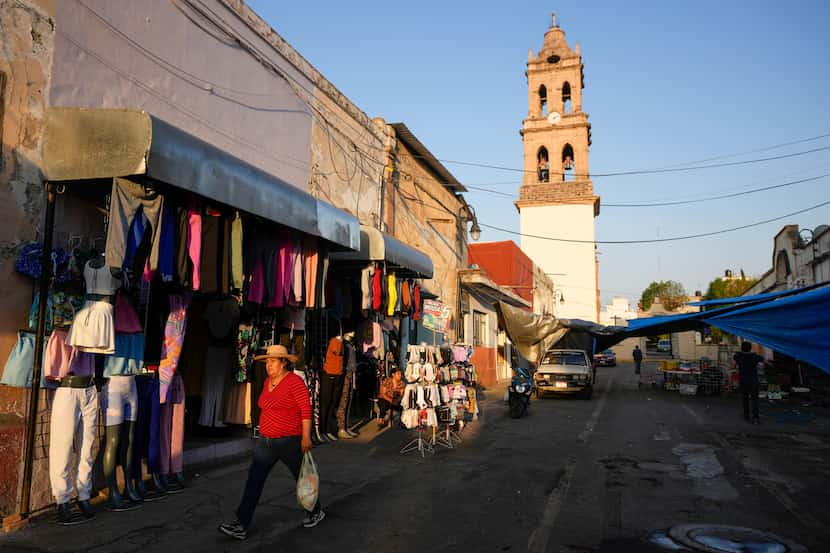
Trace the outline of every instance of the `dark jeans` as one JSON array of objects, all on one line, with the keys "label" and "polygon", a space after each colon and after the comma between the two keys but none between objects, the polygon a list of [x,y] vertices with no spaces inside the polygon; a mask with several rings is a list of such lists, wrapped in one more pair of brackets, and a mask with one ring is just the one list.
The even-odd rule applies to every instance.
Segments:
[{"label": "dark jeans", "polygon": [[[261,437],[257,440],[242,499],[237,510],[237,517],[243,528],[248,528],[261,495],[267,477],[273,467],[278,461],[282,461],[289,469],[294,477],[295,481],[298,479],[302,461],[301,436],[292,436],[281,438],[271,438]],[[312,512],[316,513],[321,509],[319,499]]]},{"label": "dark jeans", "polygon": [[402,406],[399,404],[392,404],[387,400],[382,398],[378,398],[377,403],[379,410],[380,414],[380,418],[384,418],[390,410],[396,412],[399,418],[402,412]]},{"label": "dark jeans", "polygon": [[146,457],[148,462],[148,469],[150,473],[160,473],[160,420],[159,381],[156,376],[147,377],[140,376],[136,378],[138,411],[134,431],[133,464],[136,478],[141,477],[141,459]]},{"label": "dark jeans", "polygon": [[325,373],[321,374],[320,399],[320,418],[319,429],[321,434],[328,433],[336,434],[338,430],[336,417],[337,409],[342,393],[343,379],[343,375],[331,375]]},{"label": "dark jeans", "polygon": [[759,404],[758,399],[759,385],[756,383],[741,383],[740,387],[743,403],[743,414],[745,419],[749,420],[750,416],[750,405],[751,403],[752,417],[754,419],[759,419]]},{"label": "dark jeans", "polygon": [[635,366],[635,374],[640,374],[641,372],[641,370],[642,360],[635,360],[637,359],[634,360]]}]

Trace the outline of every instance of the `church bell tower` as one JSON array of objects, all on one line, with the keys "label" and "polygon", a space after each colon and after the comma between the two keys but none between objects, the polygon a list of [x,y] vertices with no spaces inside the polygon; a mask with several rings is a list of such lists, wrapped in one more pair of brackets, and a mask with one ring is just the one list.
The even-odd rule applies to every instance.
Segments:
[{"label": "church bell tower", "polygon": [[524,177],[516,206],[520,214],[521,247],[524,252],[551,277],[555,286],[555,315],[560,318],[576,318],[597,322],[599,317],[598,261],[595,241],[595,220],[600,210],[600,198],[594,194],[589,167],[589,148],[591,144],[591,125],[582,109],[583,65],[578,42],[573,50],[568,46],[564,31],[558,26],[555,13],[550,27],[545,34],[542,48],[536,55],[529,51],[526,73],[528,88],[528,116],[523,122],[521,132],[524,149]]}]

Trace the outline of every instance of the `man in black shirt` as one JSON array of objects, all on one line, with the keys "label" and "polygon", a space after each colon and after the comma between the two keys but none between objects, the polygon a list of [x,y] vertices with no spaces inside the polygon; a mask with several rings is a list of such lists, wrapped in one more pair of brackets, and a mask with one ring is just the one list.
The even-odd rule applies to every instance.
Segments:
[{"label": "man in black shirt", "polygon": [[635,347],[632,353],[633,359],[635,363],[635,374],[641,374],[641,367],[643,356],[642,350],[639,347],[639,345],[635,345]]},{"label": "man in black shirt", "polygon": [[744,341],[741,345],[741,352],[736,353],[733,358],[733,368],[737,367],[739,371],[740,383],[740,389],[743,401],[743,411],[745,420],[750,420],[750,402],[752,409],[752,420],[753,424],[759,424],[759,419],[758,398],[759,386],[758,371],[757,366],[765,360],[756,353],[751,352],[751,342]]}]

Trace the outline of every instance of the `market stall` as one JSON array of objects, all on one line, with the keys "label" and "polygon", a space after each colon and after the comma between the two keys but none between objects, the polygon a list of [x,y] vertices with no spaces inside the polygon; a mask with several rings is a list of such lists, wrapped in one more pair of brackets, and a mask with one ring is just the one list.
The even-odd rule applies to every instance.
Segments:
[{"label": "market stall", "polygon": [[[87,514],[97,434],[97,397],[101,396],[104,427],[101,449],[110,509],[118,511],[135,509],[152,496],[182,490],[183,452],[188,434],[199,428],[252,425],[252,391],[261,387],[252,360],[257,349],[287,338],[298,352],[304,348],[304,328],[308,314],[326,307],[325,286],[329,252],[359,248],[358,224],[355,218],[141,111],[50,108],[44,138],[44,174],[48,180],[43,243],[24,248],[17,269],[37,282],[29,329],[24,329],[3,374],[3,384],[31,387],[21,512],[28,513],[38,405],[44,395],[52,406],[50,429],[37,433],[47,439],[53,492],[64,524],[83,522]],[[71,449],[76,430],[73,421],[82,421],[82,447],[76,456]],[[82,513],[72,512],[68,504],[76,486]],[[144,487],[144,465],[152,476],[152,491]],[[66,481],[64,474],[78,472],[76,482]],[[116,465],[122,465],[122,479],[116,477]]]}]

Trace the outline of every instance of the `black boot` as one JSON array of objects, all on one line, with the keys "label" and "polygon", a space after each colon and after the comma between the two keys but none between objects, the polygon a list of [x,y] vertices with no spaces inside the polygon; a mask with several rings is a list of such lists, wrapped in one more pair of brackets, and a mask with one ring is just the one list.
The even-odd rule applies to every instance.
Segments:
[{"label": "black boot", "polygon": [[86,500],[79,500],[78,505],[79,509],[85,518],[90,519],[95,516],[95,512],[89,500]]},{"label": "black boot", "polygon": [[156,473],[152,473],[152,479],[154,487],[159,493],[164,494],[168,492],[166,485],[166,483],[160,474]]},{"label": "black boot", "polygon": [[126,502],[119,491],[117,486],[110,486],[109,490],[108,509],[114,512],[120,512],[133,510],[142,507],[141,503]]},{"label": "black boot", "polygon": [[87,520],[79,515],[78,513],[72,511],[70,502],[62,503],[57,505],[58,512],[57,523],[64,526],[75,525],[84,522]]},{"label": "black boot", "polygon": [[139,503],[143,502],[143,497],[139,494],[134,485],[132,477],[126,480],[125,487],[125,491],[130,502],[135,503]]},{"label": "black boot", "polygon": [[142,478],[138,477],[134,479],[134,489],[139,496],[143,499],[146,498],[148,492],[145,486]]},{"label": "black boot", "polygon": [[162,477],[164,482],[165,482],[168,493],[175,494],[184,491],[184,487],[176,477],[173,473],[169,475],[163,475]]}]

